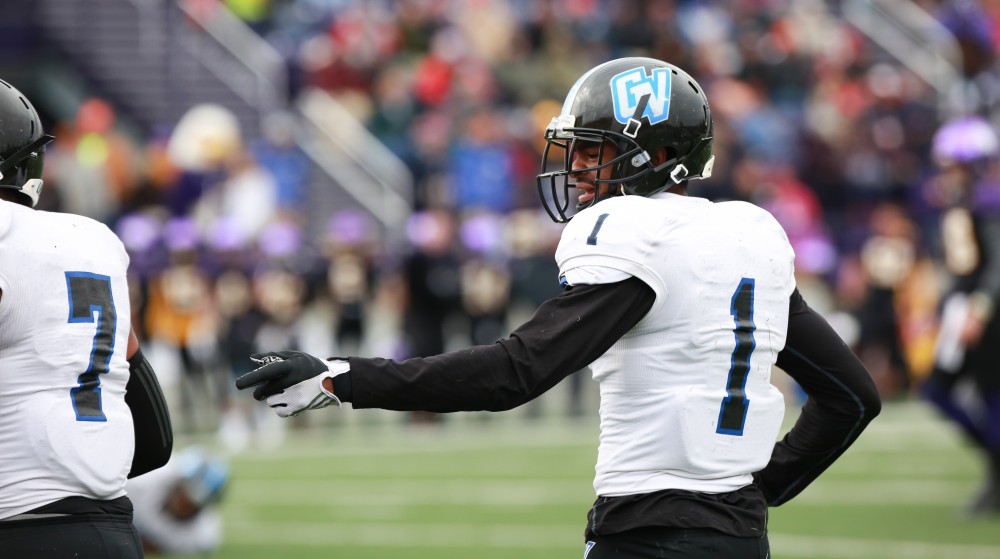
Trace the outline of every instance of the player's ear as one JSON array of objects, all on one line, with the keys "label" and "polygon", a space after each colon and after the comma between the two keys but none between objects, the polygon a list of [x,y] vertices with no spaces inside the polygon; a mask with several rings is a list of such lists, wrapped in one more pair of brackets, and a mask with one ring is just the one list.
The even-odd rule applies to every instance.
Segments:
[{"label": "player's ear", "polygon": [[661,147],[656,149],[654,153],[650,154],[652,160],[652,164],[654,168],[659,166],[664,163],[667,159],[667,151],[665,147]]}]

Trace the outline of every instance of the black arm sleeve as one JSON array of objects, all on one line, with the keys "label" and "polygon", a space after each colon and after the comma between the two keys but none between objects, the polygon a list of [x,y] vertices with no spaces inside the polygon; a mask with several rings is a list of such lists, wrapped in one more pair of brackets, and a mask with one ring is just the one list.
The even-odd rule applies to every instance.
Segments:
[{"label": "black arm sleeve", "polygon": [[173,440],[172,427],[166,403],[154,371],[139,348],[129,361],[130,367],[130,376],[127,383],[125,400],[132,414],[135,438],[135,451],[131,469],[127,478],[132,478],[161,467],[168,461],[172,451]]},{"label": "black arm sleeve", "polygon": [[783,504],[798,494],[834,462],[855,440],[881,410],[879,394],[866,368],[823,318],[806,304],[796,289],[791,298],[787,346],[778,354],[777,365],[799,383],[809,397],[800,416],[791,430],[775,447],[769,465],[754,475],[770,506]]},{"label": "black arm sleeve", "polygon": [[486,410],[499,411],[514,408],[539,396],[567,376],[585,367],[605,352],[650,310],[656,295],[645,283],[635,277],[613,284],[568,287],[561,295],[543,303],[530,320],[513,332],[509,337],[491,345],[476,346],[428,358],[413,358],[400,362],[376,358],[349,358],[350,372],[334,379],[334,391],[343,401],[351,401],[355,408],[373,408],[443,412]]}]

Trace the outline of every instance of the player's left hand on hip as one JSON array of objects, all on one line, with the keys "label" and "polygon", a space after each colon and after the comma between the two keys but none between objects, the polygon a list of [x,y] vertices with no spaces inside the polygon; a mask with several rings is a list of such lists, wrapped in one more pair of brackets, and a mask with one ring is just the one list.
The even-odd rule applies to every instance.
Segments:
[{"label": "player's left hand on hip", "polygon": [[306,353],[297,351],[282,351],[251,355],[251,359],[260,367],[236,379],[235,384],[238,389],[244,389],[256,386],[253,395],[256,400],[264,400],[281,418],[297,415],[305,411],[334,405],[339,407],[341,403],[332,390],[332,381],[324,387],[324,381],[349,371],[349,364],[344,360],[324,361]]}]

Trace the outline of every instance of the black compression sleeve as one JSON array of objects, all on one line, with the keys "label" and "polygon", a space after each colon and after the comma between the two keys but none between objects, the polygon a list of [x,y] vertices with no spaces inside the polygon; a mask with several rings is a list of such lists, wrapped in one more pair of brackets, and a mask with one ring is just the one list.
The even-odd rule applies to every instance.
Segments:
[{"label": "black compression sleeve", "polygon": [[173,440],[172,427],[166,403],[154,371],[139,348],[129,361],[130,367],[130,376],[127,383],[125,400],[132,414],[135,438],[135,452],[128,478],[133,478],[163,466],[168,461],[172,451]]},{"label": "black compression sleeve", "polygon": [[[543,303],[530,320],[513,332],[510,337],[491,345],[476,346],[432,357],[409,359],[401,362],[374,358],[350,358],[350,400],[355,408],[373,408],[443,412],[484,410],[499,411],[514,408],[542,394],[567,376],[585,367],[601,355],[644,316],[652,306],[655,296],[653,290],[635,277],[613,284],[569,287],[561,295]],[[342,384],[335,380],[335,393]]]},{"label": "black compression sleeve", "polygon": [[770,506],[783,504],[798,494],[835,461],[856,439],[881,409],[879,394],[866,368],[823,318],[806,304],[796,289],[791,298],[788,334],[785,348],[779,353],[777,365],[799,383],[809,397],[800,416],[791,430],[774,448],[770,462],[755,477]]}]

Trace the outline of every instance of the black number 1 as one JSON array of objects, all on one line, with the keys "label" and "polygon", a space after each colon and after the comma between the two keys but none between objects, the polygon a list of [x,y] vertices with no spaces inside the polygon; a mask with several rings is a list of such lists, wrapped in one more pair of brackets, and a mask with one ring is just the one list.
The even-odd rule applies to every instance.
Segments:
[{"label": "black number 1", "polygon": [[101,400],[100,375],[109,372],[109,365],[114,349],[117,316],[112,296],[110,277],[84,272],[66,272],[69,301],[69,323],[94,323],[96,314],[96,329],[87,370],[81,373],[78,378],[78,386],[71,389],[71,397],[78,421],[107,421],[102,409]]},{"label": "black number 1", "polygon": [[751,278],[742,278],[732,297],[731,311],[735,324],[734,332],[736,343],[732,356],[727,385],[727,395],[722,401],[716,433],[729,435],[742,436],[750,400],[745,395],[746,382],[750,371],[750,358],[755,347],[753,313],[755,280]]},{"label": "black number 1", "polygon": [[600,214],[596,222],[592,231],[587,239],[587,245],[597,245],[597,235],[603,225],[604,221],[608,218],[609,214],[605,212],[604,214]]}]

